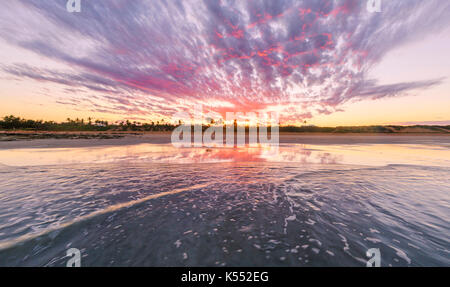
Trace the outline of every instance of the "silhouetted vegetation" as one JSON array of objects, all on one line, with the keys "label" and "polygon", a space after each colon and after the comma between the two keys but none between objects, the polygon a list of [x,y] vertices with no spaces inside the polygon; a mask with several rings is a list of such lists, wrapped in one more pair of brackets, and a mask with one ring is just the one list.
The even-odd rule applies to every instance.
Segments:
[{"label": "silhouetted vegetation", "polygon": [[23,118],[12,116],[5,116],[0,122],[0,129],[7,130],[19,130],[42,131],[172,131],[177,125],[166,123],[162,120],[155,123],[153,122],[149,123],[131,122],[129,120],[123,121],[119,123],[111,124],[107,121],[99,120],[94,120],[90,118],[86,120],[77,118],[78,119],[72,119],[68,118],[65,122],[58,123],[53,121],[33,120],[21,119]]},{"label": "silhouetted vegetation", "polygon": [[284,126],[280,127],[280,132],[298,132],[317,133],[315,132],[322,133],[327,133],[334,132],[335,128],[327,127],[307,126]]},{"label": "silhouetted vegetation", "polygon": [[[0,121],[0,129],[5,130],[53,131],[134,131],[138,132],[163,131],[171,131],[182,124],[181,120],[176,124],[168,123],[163,120],[149,123],[132,122],[128,120],[112,124],[107,121],[89,119],[72,119],[68,118],[65,122],[58,123],[53,121],[33,120],[23,119],[12,115],[3,117]],[[280,132],[305,133],[390,133],[415,132],[438,132],[445,133],[450,132],[450,125],[446,126],[427,126],[423,125],[407,126],[397,126],[390,125],[386,126],[354,126],[332,127],[302,126],[280,126]],[[211,119],[211,123],[202,126],[203,131],[215,123]],[[237,124],[233,122],[234,130],[237,130]],[[247,125],[245,129],[247,133],[249,129]]]},{"label": "silhouetted vegetation", "polygon": [[388,126],[350,126],[328,127],[306,126],[288,126],[280,127],[280,132],[291,132],[324,133],[387,133],[385,134],[393,133],[416,132],[436,132],[445,133],[450,132],[450,126],[427,126],[423,125],[407,126],[396,126],[390,125]]}]

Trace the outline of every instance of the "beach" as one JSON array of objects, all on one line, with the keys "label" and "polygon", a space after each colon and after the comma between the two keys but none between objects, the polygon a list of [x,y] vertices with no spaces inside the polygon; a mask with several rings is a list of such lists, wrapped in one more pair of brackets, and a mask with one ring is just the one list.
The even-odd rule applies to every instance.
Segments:
[{"label": "beach", "polygon": [[279,146],[246,146],[231,148],[175,148],[170,143],[170,133],[124,135],[119,138],[97,139],[43,139],[0,142],[0,266],[66,266],[66,250],[76,248],[82,253],[82,266],[366,266],[368,248],[377,248],[381,250],[382,266],[449,266],[449,244],[448,213],[450,186],[450,138],[446,135],[371,135],[281,134]]},{"label": "beach", "polygon": [[[167,144],[171,142],[171,132],[130,133],[125,132],[119,133],[102,133],[94,132],[72,133],[61,133],[66,136],[58,139],[50,137],[45,139],[16,139],[16,136],[9,140],[0,140],[0,149],[31,148],[55,148],[88,147],[108,145],[131,145],[148,143],[153,144]],[[434,134],[427,133],[409,134],[337,134],[315,133],[280,133],[280,143],[311,144],[322,144],[326,145],[341,144],[403,144],[414,143],[418,144],[425,143],[439,143],[445,146],[450,146],[450,134],[442,134],[438,133]],[[83,134],[91,137],[96,136],[97,138],[73,138]],[[98,138],[98,137],[103,136],[107,138]]]},{"label": "beach", "polygon": [[[143,274],[172,286],[228,284],[281,285],[280,279],[303,282],[302,273],[311,273],[314,283],[326,278],[336,281],[339,272],[324,270],[268,267],[450,267],[450,56],[450,1],[317,0],[313,1],[235,0],[101,1],[67,0],[51,1],[4,1],[0,13],[0,89],[0,267],[182,267],[148,269]],[[342,279],[353,281],[344,273]]]}]

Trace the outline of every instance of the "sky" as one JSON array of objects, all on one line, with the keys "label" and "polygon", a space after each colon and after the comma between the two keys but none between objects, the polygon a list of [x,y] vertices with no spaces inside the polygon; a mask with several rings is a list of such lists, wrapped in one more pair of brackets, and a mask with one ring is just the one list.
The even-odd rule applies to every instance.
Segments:
[{"label": "sky", "polygon": [[81,0],[81,13],[68,13],[65,0],[16,0],[3,3],[0,12],[0,117],[11,114],[27,118],[62,121],[68,118],[93,118],[112,121],[126,119],[147,122],[163,119],[171,121],[176,113],[189,112],[200,106],[213,118],[225,117],[226,112],[279,112],[281,124],[312,124],[322,126],[387,124],[450,124],[450,1],[434,0],[382,0],[379,13],[367,8],[367,0],[111,0],[105,1]]}]

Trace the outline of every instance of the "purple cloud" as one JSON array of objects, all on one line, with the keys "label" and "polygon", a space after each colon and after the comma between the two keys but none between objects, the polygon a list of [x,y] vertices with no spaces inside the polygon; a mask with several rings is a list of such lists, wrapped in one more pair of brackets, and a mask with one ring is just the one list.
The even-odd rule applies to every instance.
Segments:
[{"label": "purple cloud", "polygon": [[450,25],[450,2],[438,0],[383,1],[382,13],[369,13],[366,9],[366,1],[350,0],[320,0],[316,1],[272,0],[137,1],[118,0],[106,1],[82,1],[82,13],[67,13],[64,1],[20,0],[5,2],[6,7],[0,11],[0,38],[4,41],[71,67],[70,72],[26,65],[18,59],[17,64],[0,66],[3,72],[20,78],[51,82],[66,86],[70,91],[81,89],[83,93],[70,93],[55,100],[62,104],[82,106],[88,110],[136,116],[169,115],[191,104],[207,103],[214,112],[261,110],[276,105],[283,107],[285,119],[292,120],[312,117],[313,113],[328,114],[335,112],[347,101],[391,97],[442,83],[443,78],[379,86],[376,80],[367,78],[368,72],[390,51],[406,43],[419,39]]}]

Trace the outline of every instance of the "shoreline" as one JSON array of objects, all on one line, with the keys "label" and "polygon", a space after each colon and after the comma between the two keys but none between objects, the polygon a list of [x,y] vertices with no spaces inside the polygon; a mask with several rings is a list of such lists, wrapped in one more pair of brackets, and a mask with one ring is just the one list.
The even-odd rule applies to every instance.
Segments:
[{"label": "shoreline", "polygon": [[[149,144],[171,144],[171,132],[34,132],[24,131],[4,132],[0,131],[0,149],[50,148],[82,148],[102,146]],[[450,148],[450,133],[393,133],[391,134],[381,133],[295,133],[280,133],[280,144],[340,145],[355,144],[438,144]],[[13,139],[2,140],[8,133],[17,136]],[[32,137],[37,134],[43,137]]]}]

